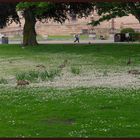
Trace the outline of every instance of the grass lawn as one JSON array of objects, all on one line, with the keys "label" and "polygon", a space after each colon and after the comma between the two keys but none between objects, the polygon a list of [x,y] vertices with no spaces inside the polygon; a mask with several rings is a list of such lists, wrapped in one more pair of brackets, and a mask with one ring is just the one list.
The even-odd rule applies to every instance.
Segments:
[{"label": "grass lawn", "polygon": [[[139,70],[140,66],[140,44],[111,44],[79,45],[60,45],[40,45],[36,47],[30,47],[23,49],[18,45],[0,45],[0,61],[1,65],[0,70],[0,82],[3,77],[7,81],[6,84],[1,82],[0,86],[0,137],[140,137],[140,108],[140,93],[139,84],[140,76],[138,75],[128,74],[128,70]],[[30,84],[26,87],[16,87],[16,74],[19,73],[33,71],[44,71],[44,69],[38,69],[37,65],[41,65],[45,66],[45,70],[49,71],[58,69],[59,65],[63,64],[64,60],[68,60],[68,63],[61,72],[60,76],[56,76],[53,80],[46,79],[44,82],[37,78],[37,81],[30,81]],[[132,63],[129,65],[126,64],[130,56]]]},{"label": "grass lawn", "polygon": [[140,135],[139,128],[140,130],[140,109],[139,111],[140,103],[140,90],[131,90],[100,88],[83,88],[71,89],[67,90],[40,88],[33,88],[31,89],[22,89],[18,90],[12,89],[1,89],[0,98],[1,102],[0,103],[0,136],[3,137],[139,137]]}]

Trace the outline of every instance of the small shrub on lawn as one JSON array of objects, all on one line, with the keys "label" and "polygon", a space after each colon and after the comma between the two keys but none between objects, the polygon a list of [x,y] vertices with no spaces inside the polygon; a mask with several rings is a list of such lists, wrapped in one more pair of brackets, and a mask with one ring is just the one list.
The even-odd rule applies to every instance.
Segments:
[{"label": "small shrub on lawn", "polygon": [[0,84],[8,84],[8,81],[6,79],[2,78],[0,80]]},{"label": "small shrub on lawn", "polygon": [[34,70],[27,72],[27,75],[26,80],[32,81],[36,81],[39,77],[39,72],[37,71],[32,71]]},{"label": "small shrub on lawn", "polygon": [[26,73],[24,72],[20,72],[22,73],[17,73],[16,76],[16,80],[26,80]]},{"label": "small shrub on lawn", "polygon": [[32,82],[37,80],[39,76],[38,77],[39,73],[36,71],[31,71],[27,72],[23,72],[16,74],[16,80],[25,80],[32,81]]},{"label": "small shrub on lawn", "polygon": [[49,73],[47,70],[43,71],[35,71],[31,70],[33,71],[23,72],[16,74],[16,80],[29,80],[27,81],[35,82],[39,79],[42,79],[40,80],[44,81],[48,79],[49,80],[53,80],[56,76],[60,76],[60,74],[61,70],[57,69],[53,69],[52,71],[51,69]]},{"label": "small shrub on lawn", "polygon": [[53,80],[56,76],[60,76],[60,74],[61,70],[57,69],[52,69],[54,70],[50,70],[50,72],[48,74],[48,79]]},{"label": "small shrub on lawn", "polygon": [[40,80],[41,79],[43,81],[47,80],[48,79],[48,75],[49,75],[47,71],[46,70],[39,73]]},{"label": "small shrub on lawn", "polygon": [[80,69],[75,67],[71,67],[71,72],[76,75],[79,75],[80,73]]}]

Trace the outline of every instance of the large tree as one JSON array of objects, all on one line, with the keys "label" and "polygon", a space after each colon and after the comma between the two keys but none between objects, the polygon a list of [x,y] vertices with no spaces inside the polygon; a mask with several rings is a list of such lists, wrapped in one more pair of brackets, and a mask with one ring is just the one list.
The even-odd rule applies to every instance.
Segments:
[{"label": "large tree", "polygon": [[100,17],[99,20],[93,21],[90,23],[95,26],[106,20],[109,20],[113,18],[127,16],[130,14],[131,14],[136,17],[139,22],[140,22],[140,2],[98,2],[94,5],[96,5],[95,8],[97,12],[97,13]]},{"label": "large tree", "polygon": [[87,17],[93,9],[94,5],[91,3],[58,3],[40,2],[20,2],[17,6],[17,10],[21,10],[23,11],[23,15],[25,19],[25,21],[23,33],[23,45],[27,46],[28,45],[37,45],[36,35],[35,26],[37,21],[41,21],[42,22],[52,19],[57,22],[63,23],[67,18],[68,20],[69,15],[75,15],[79,18],[83,17]]},{"label": "large tree", "polygon": [[12,23],[13,22],[18,23],[16,24],[20,24],[19,18],[16,11],[16,7],[17,3],[0,3],[0,28],[3,28],[8,25]]}]

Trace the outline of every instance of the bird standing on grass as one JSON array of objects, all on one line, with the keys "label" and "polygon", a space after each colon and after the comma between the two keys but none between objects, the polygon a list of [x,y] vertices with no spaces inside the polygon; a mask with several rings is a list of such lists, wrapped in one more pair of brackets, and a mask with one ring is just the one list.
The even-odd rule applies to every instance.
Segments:
[{"label": "bird standing on grass", "polygon": [[69,60],[64,60],[64,63],[60,65],[59,64],[59,68],[63,69],[66,65],[68,61]]},{"label": "bird standing on grass", "polygon": [[24,86],[29,85],[29,81],[25,80],[19,80],[18,79],[16,88],[20,86],[21,87],[26,87]]}]

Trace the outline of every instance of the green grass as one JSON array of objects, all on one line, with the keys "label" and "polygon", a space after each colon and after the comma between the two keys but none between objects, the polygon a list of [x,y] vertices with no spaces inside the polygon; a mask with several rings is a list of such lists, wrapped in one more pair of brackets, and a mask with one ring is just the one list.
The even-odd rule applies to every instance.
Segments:
[{"label": "green grass", "polygon": [[[57,45],[42,45],[35,47],[28,47],[24,49],[17,45],[6,45],[0,46],[0,62],[3,66],[0,70],[0,75],[14,75],[19,71],[23,71],[23,69],[27,69],[30,70],[34,69],[36,64],[44,64],[47,68],[56,69],[57,66],[63,63],[63,62],[66,58],[70,63],[71,66],[82,66],[82,71],[83,69],[87,73],[95,68],[101,70],[105,69],[107,70],[111,68],[112,69],[116,70],[118,69],[123,70],[128,67],[133,68],[140,66],[139,59],[140,61],[140,53],[139,55],[140,49],[139,44],[132,45],[132,44],[107,44],[85,45],[68,45],[61,44]],[[131,57],[133,63],[129,66],[125,65],[129,57]],[[13,63],[7,65],[7,61],[12,61]],[[17,63],[16,67],[15,63]]]},{"label": "green grass", "polygon": [[[39,87],[37,88],[33,87],[17,88],[2,84],[0,88],[0,137],[140,137],[140,101],[140,89],[103,88],[99,87],[83,88],[64,89],[44,87]],[[28,47],[23,49],[18,45],[0,45],[0,77],[4,77],[6,80],[18,73],[26,71],[30,71],[33,78],[37,76],[31,71],[36,69],[36,65],[41,64],[45,66],[48,73],[43,73],[39,76],[44,80],[46,79],[46,75],[50,74],[53,78],[53,75],[59,75],[58,71],[50,71],[53,70],[57,70],[59,65],[63,64],[64,60],[68,60],[68,63],[62,72],[66,71],[71,73],[71,67],[81,68],[80,77],[83,74],[91,74],[94,69],[101,71],[101,72],[104,77],[109,74],[110,71],[126,70],[130,69],[139,68],[140,64],[140,44],[112,44],[76,45],[68,45],[60,44],[58,45],[41,45],[33,47]],[[130,56],[132,60],[132,64],[128,66],[125,64]]]},{"label": "green grass", "polygon": [[[95,70],[99,72],[103,75],[109,75],[111,71],[112,72],[123,72],[127,73],[128,70],[135,69],[139,69],[140,65],[140,49],[139,44],[91,44],[79,45],[81,44],[71,45],[60,44],[56,45],[52,44],[49,45],[41,45],[34,47],[30,47],[30,46],[24,49],[23,49],[18,45],[1,45],[0,48],[0,62],[2,66],[1,68],[0,66],[0,77],[3,77],[7,79],[7,77],[11,77],[17,74],[17,73],[21,73],[25,71],[31,71],[35,69],[36,69],[36,65],[41,64],[45,65],[47,71],[51,71],[52,69],[56,69],[59,65],[63,64],[64,60],[68,60],[68,64],[65,71],[71,73],[71,67],[81,68],[82,72],[81,74],[85,75],[89,74],[94,74]],[[131,65],[127,65],[127,64],[129,57],[130,57],[132,61]]]},{"label": "green grass", "polygon": [[140,109],[139,111],[140,103],[140,90],[130,90],[102,88],[84,88],[70,89],[64,90],[39,88],[27,89],[18,90],[9,88],[11,89],[1,89],[0,96],[0,109],[0,137],[139,137],[140,135],[139,128],[140,130]]},{"label": "green grass", "polygon": [[[41,58],[41,54],[44,59],[45,55],[52,55],[52,57],[56,54],[61,55],[64,59],[64,55],[67,56],[68,54],[75,55],[75,58],[77,54],[78,55],[85,57],[85,56],[87,57],[83,59],[92,58],[93,56],[98,57],[106,57],[107,60],[112,58],[116,60],[116,59],[124,57],[125,58],[129,56],[133,56],[131,57],[136,58],[139,56],[139,52],[138,52],[140,49],[139,44],[105,44],[87,45],[69,45],[59,44],[55,45],[51,44],[49,45],[42,45],[35,47],[28,47],[25,49],[21,49],[21,47],[17,45],[4,45],[0,46],[0,52],[1,58],[6,58],[7,56],[12,57],[25,57],[25,59],[28,55],[28,59],[29,58],[33,56],[40,56],[40,60]],[[101,62],[105,62],[106,60],[103,61],[102,58],[98,58],[101,59]],[[112,63],[113,65],[113,62]]]}]

